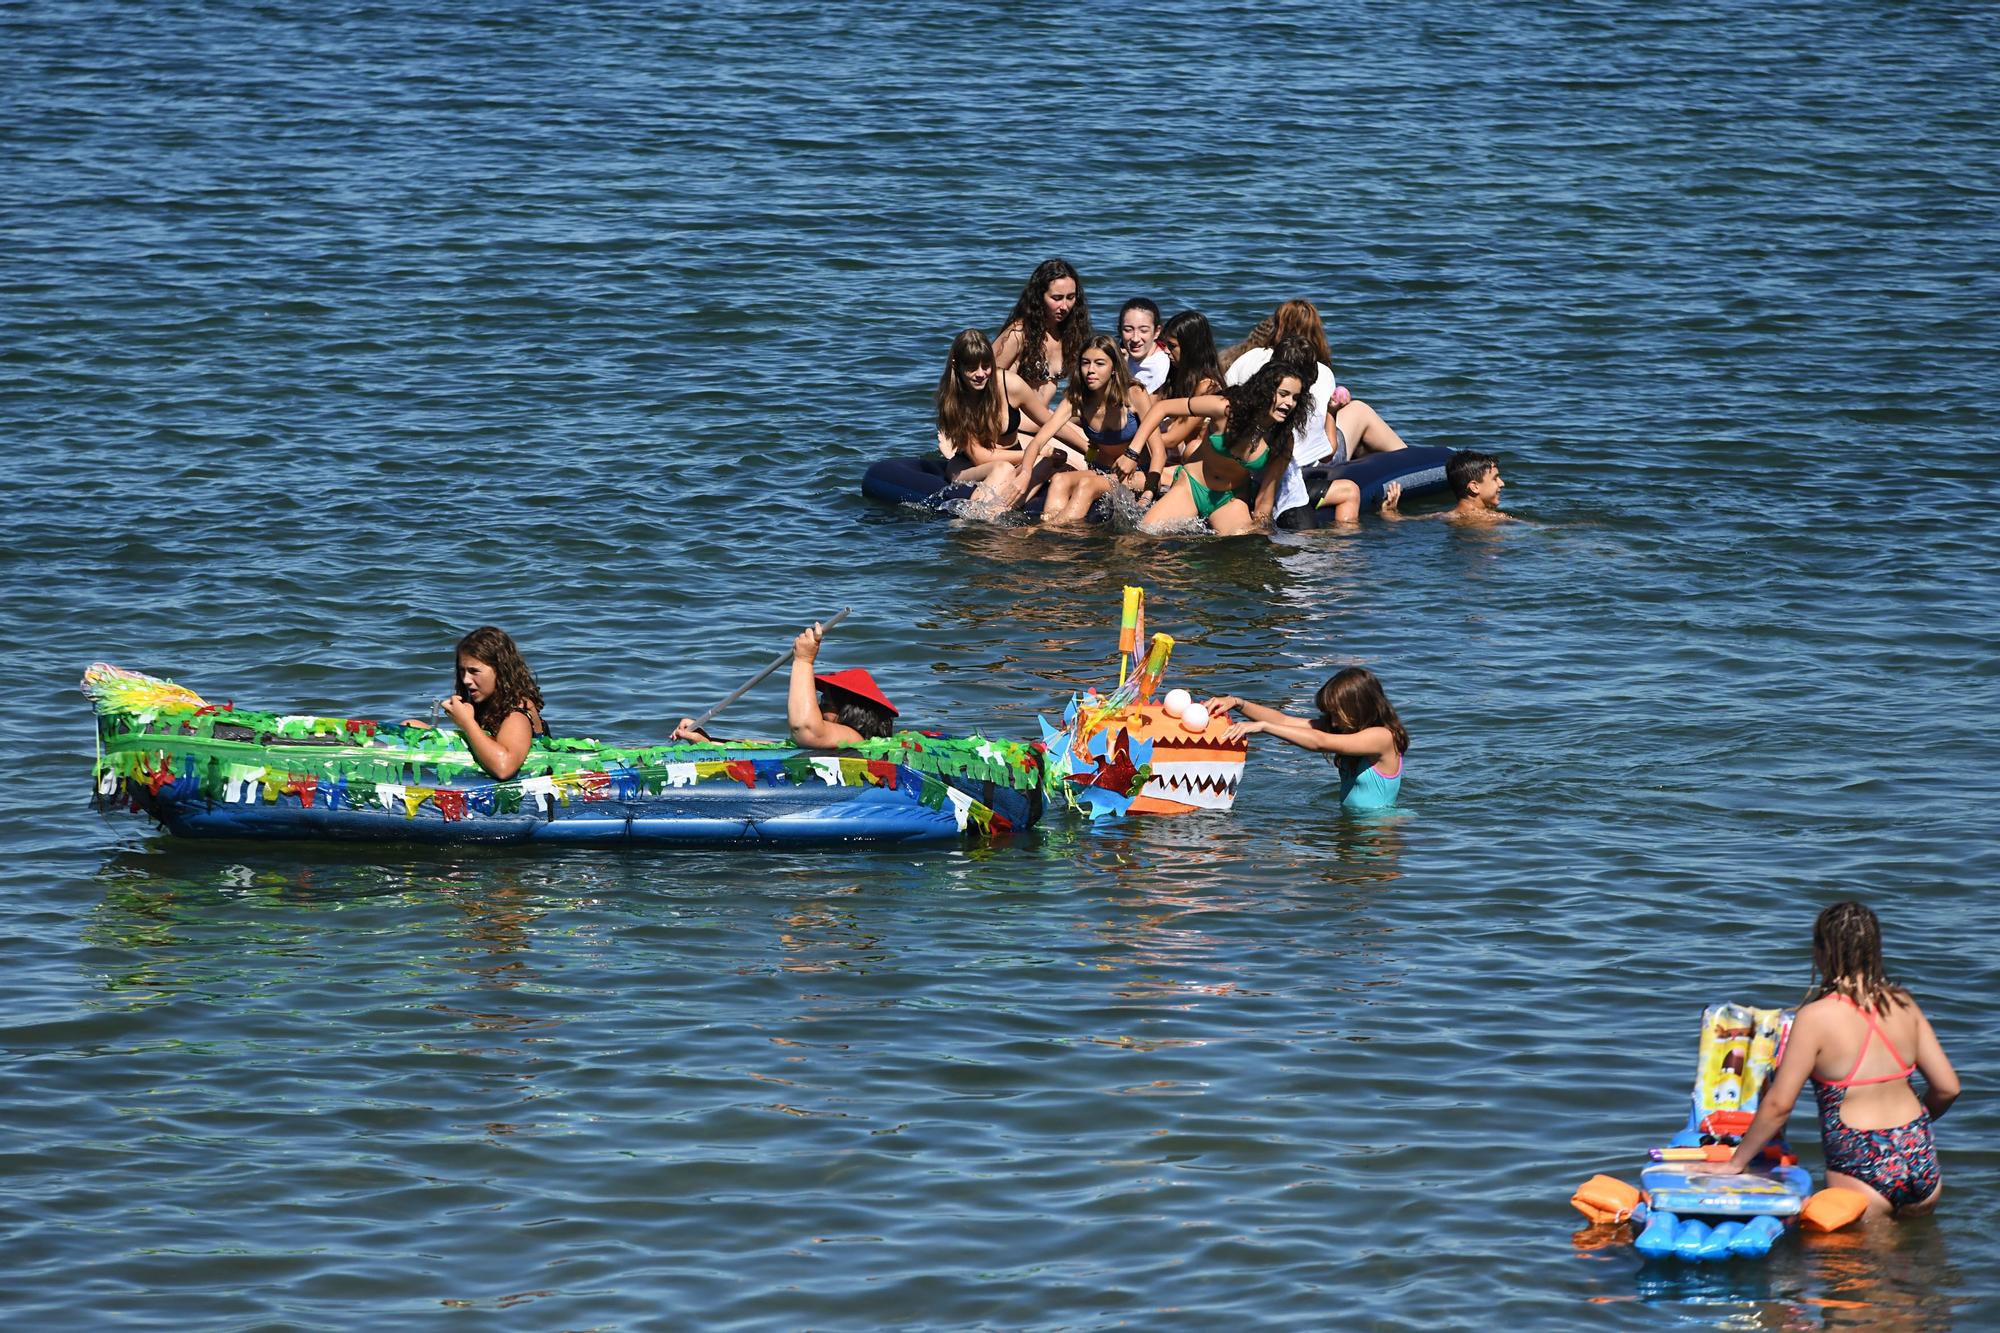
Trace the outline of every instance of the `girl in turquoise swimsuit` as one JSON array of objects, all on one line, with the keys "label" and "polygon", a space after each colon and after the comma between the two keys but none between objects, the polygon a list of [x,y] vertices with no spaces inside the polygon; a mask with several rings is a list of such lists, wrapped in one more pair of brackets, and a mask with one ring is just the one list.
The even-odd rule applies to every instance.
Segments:
[{"label": "girl in turquoise swimsuit", "polygon": [[1199,518],[1219,535],[1238,535],[1268,526],[1278,488],[1303,423],[1304,387],[1311,377],[1308,369],[1274,359],[1245,383],[1214,394],[1158,399],[1147,413],[1130,448],[1116,462],[1115,471],[1124,477],[1139,473],[1142,456],[1148,460],[1148,471],[1163,471],[1167,460],[1157,432],[1165,417],[1206,417],[1221,426],[1198,447],[1189,461],[1162,476],[1166,490],[1141,520],[1140,531],[1159,532]]},{"label": "girl in turquoise swimsuit", "polygon": [[1340,771],[1340,805],[1350,811],[1382,810],[1396,804],[1409,737],[1375,674],[1365,668],[1347,667],[1323,683],[1314,700],[1319,716],[1308,721],[1234,696],[1222,695],[1206,703],[1211,716],[1239,709],[1248,720],[1234,724],[1226,735],[1231,741],[1256,733],[1268,734],[1305,749],[1324,754]]}]

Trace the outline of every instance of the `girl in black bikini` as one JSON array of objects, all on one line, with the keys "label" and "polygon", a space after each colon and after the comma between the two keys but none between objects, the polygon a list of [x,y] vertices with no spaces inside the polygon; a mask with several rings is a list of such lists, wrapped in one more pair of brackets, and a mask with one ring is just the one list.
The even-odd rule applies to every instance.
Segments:
[{"label": "girl in black bikini", "polygon": [[[510,636],[496,627],[483,626],[466,635],[456,646],[453,694],[441,702],[445,712],[464,734],[468,748],[482,768],[503,782],[518,773],[535,737],[548,735],[541,713],[543,702],[536,680]],[[409,718],[404,725],[426,727],[430,724]]]},{"label": "girl in black bikini", "polygon": [[998,366],[1014,370],[1049,403],[1065,375],[1073,368],[1092,329],[1080,278],[1075,268],[1062,259],[1049,259],[1036,268],[993,344]]},{"label": "girl in black bikini", "polygon": [[1213,394],[1158,399],[1148,412],[1131,447],[1117,461],[1114,468],[1121,477],[1137,474],[1141,458],[1148,457],[1150,470],[1163,470],[1166,459],[1156,431],[1166,416],[1207,417],[1220,424],[1191,459],[1167,476],[1167,489],[1141,520],[1140,531],[1158,533],[1200,517],[1219,535],[1237,535],[1268,526],[1277,490],[1303,424],[1304,387],[1310,380],[1311,369],[1274,359],[1244,384]]},{"label": "girl in black bikini", "polygon": [[996,367],[994,349],[982,331],[968,328],[956,337],[936,393],[938,445],[945,459],[946,474],[952,481],[978,481],[1003,464],[1019,463],[1023,455],[1020,437],[1024,417],[1039,426],[1049,419],[1049,411],[1037,395],[1016,373]]},{"label": "girl in black bikini", "polygon": [[1139,422],[1152,405],[1151,396],[1132,378],[1120,343],[1106,335],[1092,336],[1078,358],[1078,371],[1053,415],[1029,443],[1022,464],[1006,481],[996,482],[996,496],[1011,507],[1045,482],[1049,491],[1042,515],[1045,522],[1079,522],[1112,484],[1109,468],[1137,433]]}]

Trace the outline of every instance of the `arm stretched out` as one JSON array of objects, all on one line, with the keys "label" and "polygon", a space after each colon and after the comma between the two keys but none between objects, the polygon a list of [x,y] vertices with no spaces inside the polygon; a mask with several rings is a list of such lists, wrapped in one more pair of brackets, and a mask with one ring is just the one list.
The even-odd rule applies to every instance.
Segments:
[{"label": "arm stretched out", "polygon": [[1208,417],[1227,419],[1228,400],[1220,395],[1207,394],[1184,398],[1155,398],[1145,414],[1131,445],[1114,466],[1122,475],[1137,470],[1137,461],[1142,453],[1148,455],[1148,470],[1158,472],[1166,466],[1165,447],[1158,434],[1161,422],[1168,417]]},{"label": "arm stretched out", "polygon": [[1310,721],[1234,696],[1225,695],[1209,700],[1206,706],[1212,716],[1232,710],[1240,710],[1248,720],[1234,724],[1226,734],[1228,739],[1235,740],[1251,734],[1268,734],[1309,751],[1374,758],[1382,761],[1397,753],[1394,735],[1387,727],[1368,727],[1352,733],[1322,732]]}]

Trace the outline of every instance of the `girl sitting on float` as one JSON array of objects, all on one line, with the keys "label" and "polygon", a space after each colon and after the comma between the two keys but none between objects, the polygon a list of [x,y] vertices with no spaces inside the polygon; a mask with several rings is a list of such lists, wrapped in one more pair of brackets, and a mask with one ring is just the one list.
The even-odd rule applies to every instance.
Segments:
[{"label": "girl sitting on float", "polygon": [[[1143,457],[1149,471],[1160,472],[1166,489],[1141,520],[1140,531],[1157,533],[1198,518],[1219,535],[1240,535],[1268,525],[1280,481],[1301,429],[1304,386],[1310,374],[1309,367],[1273,360],[1244,384],[1213,394],[1155,399],[1131,445],[1113,467],[1120,478],[1138,475]],[[1157,434],[1161,423],[1167,417],[1206,417],[1218,427],[1193,453],[1190,460],[1167,474],[1163,445]]]},{"label": "girl sitting on float", "polygon": [[1307,720],[1227,694],[1207,701],[1209,716],[1239,709],[1248,720],[1233,724],[1225,735],[1231,742],[1256,733],[1267,734],[1313,752],[1325,754],[1340,772],[1340,804],[1349,811],[1380,810],[1396,804],[1409,737],[1376,675],[1365,668],[1349,666],[1325,681],[1314,698],[1318,716]]},{"label": "girl sitting on float", "polygon": [[[510,636],[494,626],[483,626],[464,636],[456,646],[453,694],[440,702],[445,713],[459,727],[475,760],[492,776],[503,781],[514,777],[519,771],[535,737],[549,734],[541,713],[543,699],[534,676]],[[428,722],[407,718],[403,725],[429,729]]]},{"label": "girl sitting on float", "polygon": [[1063,259],[1048,259],[1035,269],[994,342],[996,365],[1017,372],[1046,403],[1051,402],[1064,377],[1074,368],[1092,328],[1078,271]]},{"label": "girl sitting on float", "polygon": [[1132,378],[1121,344],[1107,335],[1094,335],[1085,345],[1078,360],[1078,369],[1054,413],[1029,442],[1020,466],[994,484],[995,499],[1012,508],[1042,485],[1048,486],[1043,515],[1044,522],[1079,522],[1112,484],[1109,468],[1136,435],[1140,421],[1153,404],[1150,394]]},{"label": "girl sitting on float", "polygon": [[1024,418],[1040,428],[1051,416],[1040,396],[1012,371],[997,367],[992,345],[981,330],[967,329],[955,338],[935,396],[938,445],[945,459],[946,475],[952,482],[982,480],[998,466],[1019,463],[1023,456],[1021,437]]},{"label": "girl sitting on float", "polygon": [[[1230,384],[1244,382],[1285,347],[1290,355],[1304,354],[1315,366],[1306,427],[1276,503],[1277,527],[1313,527],[1307,506],[1312,504],[1301,469],[1319,466],[1334,467],[1352,462],[1371,452],[1392,452],[1408,446],[1369,405],[1338,389],[1331,363],[1332,355],[1320,315],[1308,300],[1286,300],[1254,331],[1239,355],[1230,364],[1225,377]],[[1315,507],[1333,510],[1335,522],[1345,525],[1359,522],[1360,490],[1354,482],[1338,478],[1330,483]]]},{"label": "girl sitting on float", "polygon": [[[1205,316],[1195,311],[1182,311],[1168,319],[1157,343],[1170,357],[1169,373],[1157,397],[1188,398],[1218,393],[1224,386],[1223,372],[1217,356],[1211,327]],[[1190,445],[1196,445],[1215,429],[1204,417],[1170,418],[1161,429],[1165,457],[1172,462],[1181,462]],[[1157,490],[1157,477],[1153,477],[1146,490]]]}]

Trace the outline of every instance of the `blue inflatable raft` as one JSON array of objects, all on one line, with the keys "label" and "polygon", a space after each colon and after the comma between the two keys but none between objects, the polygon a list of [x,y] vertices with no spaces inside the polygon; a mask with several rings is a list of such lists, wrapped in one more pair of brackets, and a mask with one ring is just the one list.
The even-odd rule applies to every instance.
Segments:
[{"label": "blue inflatable raft", "polygon": [[99,665],[83,681],[95,704],[98,738],[94,796],[100,808],[145,813],[176,837],[447,843],[540,843],[585,845],[956,841],[1030,828],[1042,815],[1043,753],[1033,744],[909,732],[832,751],[805,751],[784,743],[741,742],[620,747],[585,739],[537,738],[517,776],[499,782],[479,768],[458,733],[356,719],[263,713],[210,704],[171,682]]},{"label": "blue inflatable raft", "polygon": [[[1371,453],[1356,462],[1333,467],[1302,468],[1309,498],[1315,506],[1334,480],[1353,480],[1360,489],[1364,514],[1378,508],[1387,485],[1399,481],[1405,499],[1417,499],[1448,491],[1444,466],[1453,451],[1439,447],[1413,447],[1389,453]],[[865,471],[861,487],[863,495],[878,502],[943,510],[969,499],[975,487],[968,483],[953,483],[945,474],[945,461],[939,454],[925,457],[880,460]],[[1291,510],[1278,525],[1293,530],[1318,528],[1324,511],[1330,522],[1330,511],[1308,508]],[[1101,499],[1091,508],[1090,521],[1101,522],[1108,516],[1108,505]],[[1038,494],[1018,512],[1039,516],[1043,502]]]}]

